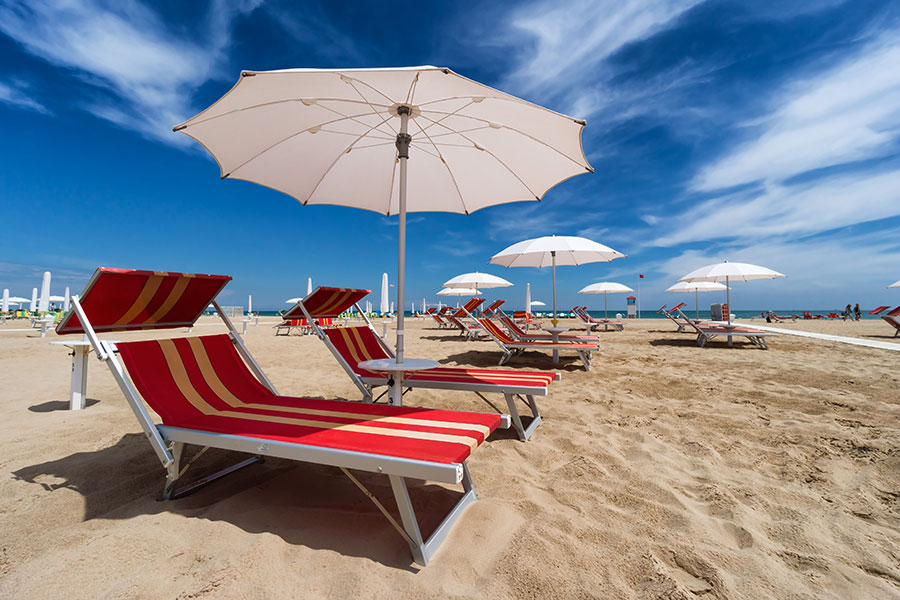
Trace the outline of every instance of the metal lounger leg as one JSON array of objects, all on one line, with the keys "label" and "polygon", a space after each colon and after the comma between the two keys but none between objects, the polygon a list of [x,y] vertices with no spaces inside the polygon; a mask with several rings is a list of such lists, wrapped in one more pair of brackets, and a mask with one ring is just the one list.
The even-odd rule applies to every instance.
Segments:
[{"label": "metal lounger leg", "polygon": [[423,541],[408,493],[404,478],[396,475],[389,476],[404,528],[408,536],[414,560],[425,567],[466,507],[477,499],[467,464],[463,462],[463,476],[462,483],[464,490],[464,494],[434,531],[427,541]]},{"label": "metal lounger leg", "polygon": [[214,481],[252,464],[263,461],[263,457],[259,455],[246,459],[219,471],[201,478],[176,490],[175,485],[195,461],[207,451],[209,447],[204,447],[199,451],[182,467],[180,463],[184,448],[184,443],[174,442],[170,447],[174,460],[167,468],[167,477],[163,495],[163,499],[170,500],[185,496]]},{"label": "metal lounger leg", "polygon": [[541,423],[541,417],[533,397],[529,395],[527,401],[531,409],[533,418],[527,429],[523,426],[516,402],[516,398],[513,394],[505,393],[504,396],[508,406],[513,425],[516,430],[520,440],[526,441],[530,438],[533,431]]}]

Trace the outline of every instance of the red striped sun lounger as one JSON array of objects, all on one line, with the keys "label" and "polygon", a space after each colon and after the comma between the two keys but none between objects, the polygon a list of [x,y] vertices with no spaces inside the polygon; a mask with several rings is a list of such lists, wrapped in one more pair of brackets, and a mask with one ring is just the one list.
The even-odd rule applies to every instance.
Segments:
[{"label": "red striped sun lounger", "polygon": [[708,341],[712,340],[715,336],[727,336],[731,345],[731,338],[735,336],[740,337],[745,337],[753,344],[764,350],[770,349],[765,338],[777,336],[777,334],[756,329],[743,327],[728,327],[703,323],[697,323],[691,320],[683,313],[678,306],[675,310],[685,322],[697,332],[697,342],[700,347],[705,347]]},{"label": "red striped sun lounger", "polygon": [[869,315],[878,315],[885,310],[889,308],[889,305],[884,305],[876,308],[871,311],[868,312]]},{"label": "red striped sun lounger", "polygon": [[484,298],[472,298],[463,306],[453,313],[448,313],[447,317],[451,323],[460,330],[460,335],[464,335],[468,339],[476,339],[481,332],[481,328],[476,325],[473,321],[475,319],[474,314],[477,309],[485,300]]},{"label": "red striped sun lounger", "polygon": [[604,331],[608,331],[609,327],[613,327],[616,331],[624,331],[624,323],[620,321],[612,321],[604,319],[600,320],[595,319],[588,314],[586,306],[575,306],[572,311],[587,327],[587,331],[593,331],[602,326],[604,327]]},{"label": "red striped sun lounger", "polygon": [[899,306],[884,315],[881,316],[882,319],[894,328],[894,337],[900,336],[900,306]]},{"label": "red striped sun lounger", "polygon": [[584,365],[586,371],[590,371],[590,360],[592,351],[599,350],[599,345],[595,343],[571,342],[562,342],[558,343],[539,341],[516,341],[489,319],[482,318],[475,320],[484,330],[501,348],[503,352],[498,365],[502,365],[514,356],[519,356],[526,350],[558,350],[575,351]]},{"label": "red striped sun lounger", "polygon": [[[515,321],[505,314],[501,313],[497,314],[500,321],[509,333],[512,338],[521,341],[548,341],[552,342],[552,336],[548,333],[529,333],[523,330]],[[558,338],[560,342],[570,342],[599,343],[599,339],[597,335],[570,334],[560,334]]]},{"label": "red striped sun lounger", "polygon": [[[527,441],[542,420],[535,397],[548,395],[549,383],[561,378],[558,372],[521,371],[443,367],[405,374],[403,379],[404,393],[417,388],[469,391],[484,399],[484,394],[496,393],[503,394],[510,412],[511,423],[521,440]],[[391,349],[378,334],[357,304],[370,290],[346,290],[342,288],[319,287],[306,298],[298,302],[297,309],[305,313],[309,319],[328,315],[328,310],[345,310],[354,305],[367,323],[362,326],[335,328],[316,327],[315,331],[363,395],[365,401],[375,401],[375,388],[395,385],[394,381],[384,373],[365,370],[359,367],[359,363],[370,360],[396,357]],[[520,416],[517,401],[526,405],[531,412],[531,421],[526,427]],[[343,297],[342,303],[335,306],[325,300],[343,291],[353,292]]]},{"label": "red striped sun lounger", "polygon": [[[245,347],[236,329],[214,299],[230,277],[98,268],[82,294],[72,298],[72,310],[58,326],[57,333],[86,334],[100,360],[106,362],[167,473],[164,497],[170,500],[267,456],[338,467],[368,495],[410,546],[415,561],[425,566],[467,504],[477,500],[466,460],[494,429],[508,424],[508,416],[280,396]],[[462,485],[464,493],[432,535],[423,539],[407,489],[407,478]],[[211,301],[230,333],[209,336],[111,343],[98,338],[97,332],[143,329],[162,329],[191,326]],[[197,457],[209,447],[244,452],[255,456],[195,484],[176,489],[178,482]],[[348,469],[388,475],[400,515],[400,524]],[[183,468],[180,461],[188,445],[204,447]],[[159,415],[162,424],[153,423],[146,405]]]}]

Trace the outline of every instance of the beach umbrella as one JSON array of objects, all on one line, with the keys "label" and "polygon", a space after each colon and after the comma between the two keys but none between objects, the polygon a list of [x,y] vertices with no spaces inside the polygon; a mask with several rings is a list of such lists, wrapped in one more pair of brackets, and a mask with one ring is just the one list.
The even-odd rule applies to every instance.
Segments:
[{"label": "beach umbrella", "polygon": [[247,314],[250,315],[252,314],[252,295],[248,295],[248,305]]},{"label": "beach umbrella", "polygon": [[381,314],[387,314],[389,310],[389,289],[388,274],[383,272],[381,292],[380,309]]},{"label": "beach umbrella", "polygon": [[780,277],[785,277],[785,275],[765,267],[750,264],[724,261],[725,262],[704,266],[682,277],[679,281],[688,282],[725,282],[728,308],[727,321],[731,323],[730,281],[748,281],[762,279],[770,279]]},{"label": "beach umbrella", "polygon": [[51,273],[46,270],[43,274],[38,309],[42,313],[49,311],[49,299],[50,293]]},{"label": "beach umbrella", "polygon": [[30,311],[34,313],[37,309],[38,304],[37,288],[33,288],[32,295],[30,303]]},{"label": "beach umbrella", "polygon": [[459,275],[452,278],[442,285],[446,288],[471,289],[477,290],[480,289],[489,289],[501,287],[508,287],[514,284],[502,278],[486,273],[474,272]]},{"label": "beach umbrella", "polygon": [[546,306],[546,304],[544,302],[540,301],[533,301],[528,304],[531,306]]},{"label": "beach umbrella", "polygon": [[595,262],[607,262],[626,255],[604,245],[582,237],[553,235],[521,241],[508,247],[491,257],[490,263],[510,267],[552,267],[553,289],[553,323],[557,324],[556,313],[556,274],[555,270],[557,265],[578,265]]},{"label": "beach umbrella", "polygon": [[447,296],[457,296],[457,309],[459,306],[459,297],[464,296],[470,296],[483,295],[481,292],[473,288],[450,288],[446,287],[438,291],[436,295]]},{"label": "beach umbrella", "polygon": [[4,313],[8,312],[9,308],[10,298],[8,289],[4,289],[2,296],[2,303],[0,303],[0,311],[4,312]]},{"label": "beach umbrella", "polygon": [[699,321],[699,292],[706,292],[721,291],[726,289],[726,285],[715,282],[704,282],[706,281],[690,282],[681,281],[664,290],[667,292],[678,293],[695,292],[695,318]]},{"label": "beach umbrella", "polygon": [[[235,86],[209,108],[175,128],[199,142],[219,162],[221,177],[252,181],[293,196],[303,204],[332,204],[367,209],[386,215],[398,215],[398,303],[405,302],[406,213],[420,211],[470,213],[489,206],[525,200],[540,200],[549,189],[572,176],[593,171],[584,155],[580,138],[585,122],[549,110],[463,77],[446,68],[428,66],[381,69],[243,71]],[[404,352],[404,329],[402,313],[397,324],[396,362],[402,365]]]},{"label": "beach umbrella", "polygon": [[900,288],[900,281],[898,281],[888,286],[888,288]]},{"label": "beach umbrella", "polygon": [[29,300],[28,298],[19,297],[15,296],[10,296],[9,301],[12,304],[18,304],[20,305],[30,301]]},{"label": "beach umbrella", "polygon": [[295,304],[304,298],[302,297],[298,297],[296,298],[292,298],[285,301],[286,304]]},{"label": "beach umbrella", "polygon": [[66,285],[64,297],[65,295],[63,310],[66,313],[68,313],[70,306],[70,287]]},{"label": "beach umbrella", "polygon": [[308,278],[307,287],[307,296],[311,294],[313,290],[312,281],[311,277]]},{"label": "beach umbrella", "polygon": [[604,294],[604,319],[608,320],[607,301],[608,294],[613,293],[633,292],[634,290],[622,284],[611,282],[598,282],[584,287],[577,293],[582,294]]},{"label": "beach umbrella", "polygon": [[526,283],[525,307],[526,312],[530,312],[532,304],[531,297],[531,292],[530,283]]}]

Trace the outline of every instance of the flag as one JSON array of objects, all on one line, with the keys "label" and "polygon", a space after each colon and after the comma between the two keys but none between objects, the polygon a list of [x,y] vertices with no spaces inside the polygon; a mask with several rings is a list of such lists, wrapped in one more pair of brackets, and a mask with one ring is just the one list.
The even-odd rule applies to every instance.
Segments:
[{"label": "flag", "polygon": [[644,275],[643,274],[639,274],[639,278],[644,278]]}]

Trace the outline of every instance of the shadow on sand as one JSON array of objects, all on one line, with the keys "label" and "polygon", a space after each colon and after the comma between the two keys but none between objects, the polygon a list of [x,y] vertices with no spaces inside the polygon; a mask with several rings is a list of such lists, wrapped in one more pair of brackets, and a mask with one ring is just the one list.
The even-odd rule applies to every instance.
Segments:
[{"label": "shadow on sand", "polygon": [[492,368],[553,371],[573,371],[584,370],[580,360],[577,356],[560,355],[558,364],[553,363],[550,354],[536,351],[527,352],[512,358],[500,368],[497,363],[502,354],[499,350],[481,351],[474,350],[450,355],[446,358],[438,361],[442,364],[456,366],[466,366],[478,368]]},{"label": "shadow on sand", "polygon": [[[66,401],[49,401],[44,403],[35,405],[28,407],[28,410],[37,413],[47,413],[57,411],[66,411],[70,409],[70,403]],[[85,408],[88,408],[100,402],[96,399],[86,398],[85,403]]]},{"label": "shadow on sand", "polygon": [[[367,497],[336,468],[272,458],[240,470],[187,496],[169,501],[160,500],[166,474],[142,434],[126,434],[115,445],[92,452],[81,452],[59,459],[25,467],[12,473],[16,479],[42,486],[47,492],[62,488],[76,491],[84,497],[84,520],[102,519],[125,520],[138,516],[168,512],[188,517],[227,522],[249,533],[270,532],[290,544],[335,551],[345,555],[368,558],[393,568],[417,572],[405,542]],[[423,536],[430,535],[461,495],[457,489],[414,480],[406,480]],[[184,476],[185,484],[244,460],[248,455],[211,448]],[[354,471],[354,475],[400,520],[389,482],[386,476]],[[197,450],[196,446],[185,449],[187,461]]]},{"label": "shadow on sand", "polygon": [[[695,337],[657,339],[649,341],[651,346],[689,347],[699,348]],[[723,340],[714,340],[708,341],[703,348],[728,348],[727,341]],[[747,341],[740,341],[736,338],[733,343],[733,349],[738,348],[755,348],[759,349],[759,347]]]}]

